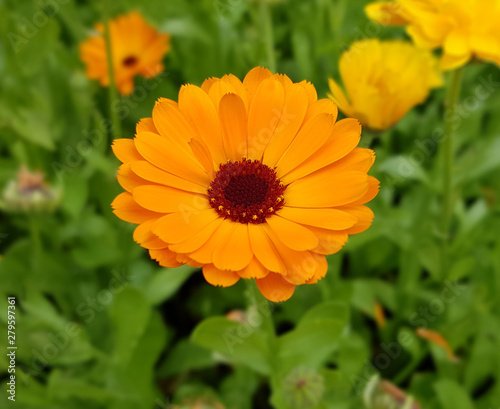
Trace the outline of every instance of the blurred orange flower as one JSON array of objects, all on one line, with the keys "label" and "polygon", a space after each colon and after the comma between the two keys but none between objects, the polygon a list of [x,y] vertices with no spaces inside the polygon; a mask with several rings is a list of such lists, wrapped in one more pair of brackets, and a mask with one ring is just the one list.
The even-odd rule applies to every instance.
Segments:
[{"label": "blurred orange flower", "polygon": [[425,100],[428,96],[431,89],[442,85],[441,75],[437,67],[437,61],[430,52],[419,49],[408,42],[396,40],[390,41],[381,41],[375,39],[357,41],[351,45],[350,49],[343,53],[340,60],[340,73],[346,94],[334,80],[330,79],[329,83],[331,92],[329,95],[345,115],[356,118],[364,125],[374,130],[385,130],[397,123],[412,108]]},{"label": "blurred orange flower", "polygon": [[[151,78],[163,71],[162,57],[170,48],[170,35],[166,33],[159,33],[154,27],[150,26],[138,12],[132,12],[128,14],[120,16],[110,22],[110,36],[115,82],[119,92],[124,95],[130,94],[134,87],[134,76],[140,75],[146,78]],[[109,86],[109,80],[106,47],[103,24],[99,23],[95,26],[98,34],[90,37],[80,45],[80,57],[86,66],[86,74],[88,78],[98,80],[102,86]]]},{"label": "blurred orange flower", "polygon": [[383,25],[407,25],[407,31],[417,46],[428,49],[443,48],[441,68],[445,70],[455,69],[466,64],[474,57],[500,65],[500,26],[498,22],[500,18],[500,2],[493,0],[396,0],[392,2],[388,1],[371,3],[365,9],[369,18]]},{"label": "blurred orange flower", "polygon": [[429,341],[437,345],[438,345],[444,349],[448,357],[453,361],[458,361],[458,358],[457,358],[449,344],[443,336],[439,332],[432,330],[424,328],[418,328],[415,333],[420,337]]},{"label": "blurred orange flower", "polygon": [[340,251],[349,236],[366,230],[372,223],[373,213],[365,204],[376,196],[380,182],[367,174],[375,159],[373,150],[356,147],[360,139],[361,127],[356,119],[346,119],[336,122],[338,108],[328,99],[317,100],[315,87],[308,82],[294,83],[285,75],[273,75],[268,69],[256,68],[248,73],[243,82],[232,75],[206,80],[201,87],[187,84],[179,91],[179,102],[161,98],[154,106],[152,117],[139,121],[135,139],[117,139],[113,145],[114,153],[123,162],[117,179],[126,191],[118,196],[112,204],[115,214],[124,220],[138,225],[133,236],[162,266],[175,267],[185,263],[194,266],[202,266],[205,279],[212,285],[227,287],[236,283],[240,278],[255,279],[262,294],[272,301],[283,301],[292,296],[296,285],[315,283],[326,275],[328,267],[325,255]]}]

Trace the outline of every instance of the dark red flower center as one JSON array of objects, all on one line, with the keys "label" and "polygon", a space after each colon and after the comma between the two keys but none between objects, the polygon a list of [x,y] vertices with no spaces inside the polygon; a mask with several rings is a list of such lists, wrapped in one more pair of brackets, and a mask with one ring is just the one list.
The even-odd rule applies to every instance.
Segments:
[{"label": "dark red flower center", "polygon": [[228,162],[220,166],[208,191],[210,204],[220,216],[236,222],[257,224],[265,222],[266,219],[284,206],[284,198],[283,194],[286,188],[277,177],[275,170],[257,160],[252,161],[243,159],[242,161]]},{"label": "dark red flower center", "polygon": [[126,67],[130,68],[137,64],[138,60],[138,58],[134,56],[127,56],[122,60],[122,64]]}]

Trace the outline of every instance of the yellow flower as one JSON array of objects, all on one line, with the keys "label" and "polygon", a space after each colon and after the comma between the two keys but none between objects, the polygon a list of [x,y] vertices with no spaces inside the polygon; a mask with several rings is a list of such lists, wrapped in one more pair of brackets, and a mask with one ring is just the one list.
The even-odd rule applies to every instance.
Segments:
[{"label": "yellow flower", "polygon": [[[395,22],[399,17],[399,25],[407,25],[407,31],[415,43],[420,47],[428,49],[442,48],[441,68],[447,70],[457,68],[466,64],[474,57],[500,65],[500,26],[498,22],[500,18],[500,2],[493,0],[397,0],[393,2],[384,2],[386,14],[395,11],[393,17]],[[384,24],[380,14],[375,11],[382,5],[371,4],[365,9],[368,16],[379,23]]]},{"label": "yellow flower", "polygon": [[340,74],[347,93],[347,97],[337,83],[331,78],[329,82],[331,93],[329,95],[345,115],[356,118],[364,125],[375,130],[384,130],[394,125],[412,108],[426,99],[431,88],[442,85],[440,74],[437,68],[437,62],[429,52],[417,48],[409,43],[401,41],[386,41],[382,42],[376,39],[358,41],[352,44],[349,50],[343,53],[340,60]]},{"label": "yellow flower", "polygon": [[[110,22],[110,36],[115,82],[119,92],[124,95],[130,94],[134,86],[134,76],[140,75],[146,78],[151,78],[163,71],[164,67],[161,62],[164,55],[170,48],[170,35],[166,33],[162,34],[148,24],[138,12],[132,12],[128,14],[120,16]],[[80,45],[80,57],[86,66],[86,74],[88,78],[98,80],[102,86],[109,86],[108,67],[103,25],[99,23],[95,26],[98,34],[90,37]]]},{"label": "yellow flower", "polygon": [[328,99],[317,100],[316,89],[308,82],[294,83],[285,75],[272,75],[268,69],[256,68],[248,73],[243,82],[232,75],[205,80],[201,88],[190,84],[181,87],[177,102],[161,98],[153,108],[152,117],[139,121],[135,139],[114,140],[113,151],[123,163],[118,173],[118,181],[126,191],[114,200],[112,207],[119,218],[138,225],[133,238],[149,251],[151,257],[167,268],[183,265],[203,266],[203,275],[209,284],[226,287],[235,284],[240,278],[255,279],[260,290],[270,301],[283,301],[292,296],[296,285],[315,283],[325,276],[328,267],[325,255],[340,251],[350,235],[362,232],[371,225],[373,213],[365,204],[377,195],[379,182],[367,174],[374,161],[374,151],[356,147],[360,138],[361,127],[356,119],[337,120],[337,107]]}]

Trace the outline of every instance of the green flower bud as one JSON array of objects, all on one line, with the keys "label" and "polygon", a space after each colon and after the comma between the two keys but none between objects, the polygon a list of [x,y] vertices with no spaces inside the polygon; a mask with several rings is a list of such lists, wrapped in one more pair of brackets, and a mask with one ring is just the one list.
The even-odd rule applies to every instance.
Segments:
[{"label": "green flower bud", "polygon": [[11,180],[4,189],[0,198],[0,208],[8,212],[30,212],[37,211],[46,212],[53,211],[58,205],[60,201],[61,195],[60,189],[57,189],[47,184],[44,180],[44,175],[40,172],[31,173],[23,165],[17,175],[17,180]]},{"label": "green flower bud", "polygon": [[312,408],[319,404],[325,392],[325,382],[323,376],[313,369],[304,367],[298,367],[288,374],[283,383],[283,392],[285,399],[290,407],[294,409],[305,409]]}]

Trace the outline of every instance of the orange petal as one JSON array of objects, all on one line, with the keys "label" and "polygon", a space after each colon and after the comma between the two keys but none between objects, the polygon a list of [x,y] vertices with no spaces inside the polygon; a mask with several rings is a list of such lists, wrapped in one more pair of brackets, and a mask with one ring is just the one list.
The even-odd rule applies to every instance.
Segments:
[{"label": "orange petal", "polygon": [[318,244],[318,239],[312,232],[302,225],[278,216],[279,215],[273,215],[266,220],[269,226],[283,244],[294,250],[299,251],[314,249]]},{"label": "orange petal", "polygon": [[190,141],[192,137],[196,135],[196,132],[179,108],[177,102],[164,98],[157,101],[153,109],[153,120],[159,134],[167,138],[171,138],[177,141],[182,141],[186,142]]},{"label": "orange petal", "polygon": [[263,224],[263,228],[276,248],[281,259],[285,265],[287,271],[283,275],[288,282],[297,285],[303,284],[312,278],[317,269],[318,265],[316,258],[319,256],[308,251],[296,251],[285,245],[272,230],[267,224]]},{"label": "orange petal", "polygon": [[211,209],[206,196],[164,186],[158,185],[143,185],[136,187],[133,191],[133,198],[139,205],[149,210],[161,213],[186,212],[198,212],[202,210]]},{"label": "orange petal", "polygon": [[238,161],[247,156],[247,114],[245,106],[241,98],[235,94],[227,94],[220,100],[219,111],[220,122],[222,131],[224,148],[226,156],[229,160]]},{"label": "orange petal", "polygon": [[222,219],[222,222],[217,228],[212,235],[209,240],[195,251],[191,252],[189,256],[194,260],[201,263],[206,264],[212,264],[216,247],[222,242],[227,240],[227,238],[230,233],[234,223],[226,219]]},{"label": "orange petal", "polygon": [[137,123],[136,128],[136,133],[145,132],[149,132],[158,133],[158,131],[155,126],[152,118],[143,118]]},{"label": "orange petal", "polygon": [[375,160],[375,153],[373,150],[364,148],[355,148],[349,153],[347,155],[328,166],[327,170],[335,171],[340,173],[348,171],[355,171],[368,172],[372,166]]},{"label": "orange petal", "polygon": [[260,67],[256,67],[249,71],[243,80],[243,84],[247,90],[248,98],[250,104],[256,92],[261,83],[266,79],[272,77],[273,74],[266,68]]},{"label": "orange petal", "polygon": [[326,259],[323,255],[319,255],[315,254],[314,256],[317,262],[317,266],[316,270],[314,274],[306,283],[307,284],[315,284],[325,277],[328,271],[328,263]]},{"label": "orange petal", "polygon": [[162,249],[153,249],[149,250],[150,257],[155,260],[163,267],[171,268],[175,268],[180,266],[183,264],[176,260],[176,254],[170,251],[166,248]]},{"label": "orange petal", "polygon": [[150,219],[159,217],[161,214],[154,212],[148,210],[142,207],[135,202],[131,194],[127,192],[123,192],[117,196],[114,200],[111,205],[113,209],[113,213],[118,217],[123,220],[131,223],[138,224],[142,223]]},{"label": "orange petal", "polygon": [[326,113],[330,114],[337,119],[338,113],[338,109],[334,102],[330,99],[324,98],[309,104],[304,120],[304,122],[308,121],[321,114]]},{"label": "orange petal", "polygon": [[263,264],[264,267],[271,271],[276,272],[285,273],[286,269],[280,256],[274,245],[268,236],[263,230],[262,225],[248,224],[250,242],[251,244],[252,250],[259,262]]},{"label": "orange petal", "polygon": [[369,185],[368,180],[368,174],[361,172],[348,172],[339,174],[321,170],[316,172],[290,184],[284,194],[287,205],[291,207],[333,207],[345,205],[354,202],[363,196],[368,190]]},{"label": "orange petal", "polygon": [[219,81],[220,81],[220,79],[216,77],[211,77],[207,79],[202,83],[201,88],[204,91],[208,94],[210,89],[213,85],[215,83]]},{"label": "orange petal", "polygon": [[308,96],[308,100],[309,104],[311,104],[317,101],[317,92],[313,84],[312,83],[305,80],[299,82],[299,84],[304,87]]},{"label": "orange petal", "polygon": [[179,243],[173,244],[169,246],[170,250],[179,253],[190,253],[195,251],[199,249],[211,238],[214,233],[225,220],[221,218],[217,218],[200,231],[193,236],[186,240]]},{"label": "orange petal", "polygon": [[263,81],[260,85],[250,105],[248,117],[248,158],[261,160],[263,152],[272,138],[278,125],[281,114],[284,106],[285,94],[282,84],[274,78],[270,78]]},{"label": "orange petal", "polygon": [[[348,118],[335,123],[328,139],[319,150],[289,173],[282,178],[283,183],[290,183],[296,180],[314,172],[333,163],[338,163],[340,159],[344,157],[354,150],[358,144],[360,139],[361,127],[359,123],[356,119]],[[361,166],[352,170],[365,171]],[[370,156],[371,163],[373,163],[372,157]],[[350,170],[352,169],[346,169],[342,171]],[[366,154],[363,159],[367,156]]]},{"label": "orange petal", "polygon": [[269,274],[269,270],[264,267],[257,259],[256,257],[253,257],[247,267],[242,270],[238,272],[241,278],[249,279],[254,278],[263,278]]},{"label": "orange petal", "polygon": [[286,151],[277,163],[277,168],[278,176],[281,177],[289,172],[301,164],[311,156],[318,150],[323,150],[323,145],[331,137],[335,123],[335,118],[328,114],[321,114],[304,124]]},{"label": "orange petal", "polygon": [[304,121],[308,105],[307,94],[303,86],[295,84],[286,89],[284,104],[282,112],[280,112],[279,121],[276,127],[273,138],[269,142],[265,150],[263,162],[269,166],[274,167],[295,138]]},{"label": "orange petal", "polygon": [[360,205],[347,206],[338,208],[351,214],[359,220],[356,225],[348,229],[344,230],[344,232],[350,235],[360,233],[368,229],[372,225],[374,214],[372,210],[366,206]]},{"label": "orange petal", "polygon": [[217,213],[212,209],[207,210],[195,211],[191,213],[187,212],[183,212],[168,214],[160,218],[153,226],[152,231],[155,234],[167,243],[178,243],[186,240],[198,233],[218,217]]},{"label": "orange petal", "polygon": [[213,257],[213,262],[214,266],[222,270],[228,270],[237,271],[241,270],[247,266],[253,257],[253,253],[250,246],[248,228],[246,224],[238,223],[232,223],[233,225],[231,230],[225,240],[222,240],[214,250]]},{"label": "orange petal", "polygon": [[203,275],[206,281],[210,284],[214,286],[218,286],[227,287],[231,286],[235,284],[239,281],[240,277],[237,273],[233,271],[229,271],[221,270],[217,268],[213,265],[210,264],[203,266]]},{"label": "orange petal", "polygon": [[314,226],[327,229],[336,230],[342,230],[347,229],[355,225],[359,220],[355,217],[347,212],[336,209],[330,209],[326,208],[320,209],[310,209],[284,206],[283,208],[278,211],[277,215],[294,222],[310,226]]},{"label": "orange petal", "polygon": [[337,231],[331,230],[315,227],[310,227],[310,229],[318,238],[319,242],[318,247],[314,249],[314,252],[320,254],[325,255],[329,255],[334,254],[341,250],[347,241],[348,239],[348,234],[343,231]]},{"label": "orange petal", "polygon": [[133,139],[128,139],[125,138],[121,139],[115,139],[112,145],[112,149],[115,155],[122,163],[126,163],[138,160],[144,160],[144,158],[140,155],[135,146]]},{"label": "orange petal", "polygon": [[291,284],[284,279],[281,275],[274,273],[270,272],[265,278],[257,279],[256,280],[257,285],[263,296],[270,301],[275,302],[280,302],[288,300],[293,294],[295,290],[295,285]]},{"label": "orange petal", "polygon": [[196,183],[205,184],[211,183],[203,167],[193,154],[179,148],[178,144],[159,135],[148,132],[144,132],[137,135],[134,141],[137,149],[145,159],[154,165],[168,172]]},{"label": "orange petal", "polygon": [[210,152],[205,142],[198,137],[194,137],[189,143],[189,145],[196,159],[201,163],[207,174],[210,180],[212,180],[214,176],[215,170],[214,165],[214,161]]},{"label": "orange petal", "polygon": [[436,331],[424,328],[418,328],[415,333],[420,337],[442,347],[446,352],[449,358],[454,361],[457,361],[458,359],[454,353],[446,339],[438,332]]},{"label": "orange petal", "polygon": [[351,204],[352,205],[365,204],[369,202],[374,199],[377,195],[380,189],[380,182],[375,178],[369,175],[368,178],[369,186],[368,190],[364,196],[363,196],[359,199]]},{"label": "orange petal", "polygon": [[151,219],[136,227],[133,234],[134,241],[138,243],[143,247],[149,249],[162,249],[167,247],[167,243],[166,243],[153,234],[151,230],[152,226],[157,219]]},{"label": "orange petal", "polygon": [[123,164],[119,167],[117,175],[117,179],[119,183],[123,188],[129,192],[131,192],[135,187],[143,185],[148,183],[147,181],[141,178],[134,173],[131,169],[131,164],[136,162],[127,163]]},{"label": "orange petal", "polygon": [[181,178],[173,174],[166,172],[146,161],[136,161],[131,163],[130,167],[133,172],[143,180],[142,184],[151,184],[146,181],[160,184],[185,191],[196,193],[206,193],[207,189],[201,185],[192,182]]},{"label": "orange petal", "polygon": [[221,133],[218,115],[215,105],[208,95],[200,88],[193,85],[189,84],[182,87],[179,93],[179,108],[188,119],[200,138],[205,142],[210,152],[216,163],[224,163],[226,159],[224,153]]}]

